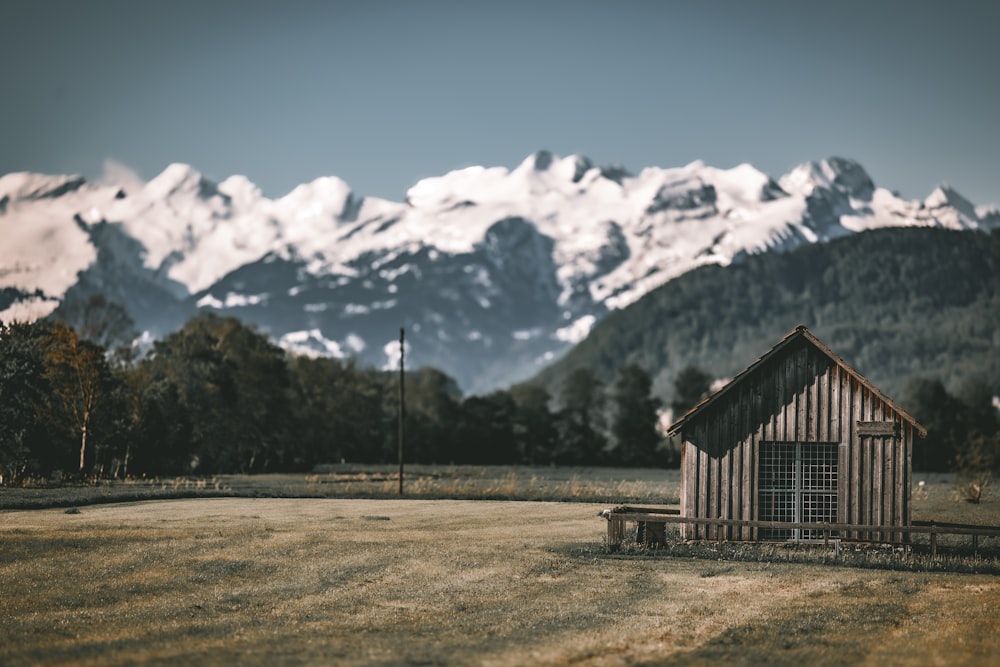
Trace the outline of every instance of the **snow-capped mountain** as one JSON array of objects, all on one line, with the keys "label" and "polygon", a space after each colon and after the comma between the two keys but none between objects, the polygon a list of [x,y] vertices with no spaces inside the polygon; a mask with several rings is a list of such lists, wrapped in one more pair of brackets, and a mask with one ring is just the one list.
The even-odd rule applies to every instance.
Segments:
[{"label": "snow-capped mountain", "polygon": [[48,315],[61,303],[100,294],[127,307],[139,328],[161,336],[202,307],[253,322],[290,350],[315,354],[350,355],[380,366],[396,354],[399,326],[406,326],[412,364],[437,366],[454,376],[467,391],[479,391],[525,378],[587,334],[594,321],[676,276],[705,263],[727,264],[749,253],[788,249],[875,227],[922,225],[964,229],[1000,227],[1000,212],[975,207],[948,186],[939,187],[924,201],[907,201],[875,186],[860,164],[839,158],[806,164],[775,180],[746,164],[723,170],[696,162],[680,168],[648,168],[633,176],[620,167],[597,167],[581,156],[558,157],[543,151],[530,156],[514,169],[471,167],[417,182],[402,203],[357,196],[337,177],[320,178],[272,201],[242,175],[215,184],[188,166],[175,164],[138,189],[88,184],[80,177],[15,173],[0,177],[0,319],[26,319]]}]

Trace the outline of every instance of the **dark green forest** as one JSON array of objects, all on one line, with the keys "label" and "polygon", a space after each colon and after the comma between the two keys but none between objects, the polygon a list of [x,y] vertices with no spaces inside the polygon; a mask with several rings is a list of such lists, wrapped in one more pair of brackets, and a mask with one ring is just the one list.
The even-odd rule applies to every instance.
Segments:
[{"label": "dark green forest", "polygon": [[546,387],[557,387],[574,368],[588,367],[607,383],[622,363],[635,363],[654,377],[654,393],[670,401],[678,374],[688,366],[699,366],[715,378],[732,377],[762,355],[797,325],[804,325],[847,362],[888,395],[899,399],[911,377],[938,379],[954,393],[972,378],[987,385],[994,395],[1000,395],[1000,231],[992,234],[917,228],[866,231],[825,244],[812,244],[789,253],[765,253],[747,257],[727,267],[708,266],[686,273],[600,321],[585,340],[535,379]]}]

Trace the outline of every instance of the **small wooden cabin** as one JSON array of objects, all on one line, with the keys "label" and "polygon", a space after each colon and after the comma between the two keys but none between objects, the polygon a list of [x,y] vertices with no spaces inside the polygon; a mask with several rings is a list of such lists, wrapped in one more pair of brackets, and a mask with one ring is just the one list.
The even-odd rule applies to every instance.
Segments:
[{"label": "small wooden cabin", "polygon": [[[926,429],[802,326],[797,327],[721,389],[698,404],[671,426],[668,433],[681,435],[681,516],[692,518],[850,524],[854,526],[901,527],[910,525],[911,464],[914,438],[926,436]],[[801,528],[682,524],[682,536],[691,539],[799,541],[824,538],[824,531]],[[882,542],[901,542],[907,537],[900,532],[851,530],[833,534],[841,539]]]}]

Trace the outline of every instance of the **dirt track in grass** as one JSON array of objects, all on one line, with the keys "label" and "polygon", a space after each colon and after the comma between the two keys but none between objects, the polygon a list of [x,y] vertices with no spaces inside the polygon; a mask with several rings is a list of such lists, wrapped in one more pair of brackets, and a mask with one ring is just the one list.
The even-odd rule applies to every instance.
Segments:
[{"label": "dirt track in grass", "polygon": [[1000,664],[1000,578],[984,575],[876,571],[814,565],[739,563],[605,554],[601,542],[605,526],[596,504],[473,501],[278,499],[223,498],[161,501],[85,507],[76,515],[61,509],[0,512],[0,665],[72,664],[91,665],[158,664],[522,665],[747,664]]}]

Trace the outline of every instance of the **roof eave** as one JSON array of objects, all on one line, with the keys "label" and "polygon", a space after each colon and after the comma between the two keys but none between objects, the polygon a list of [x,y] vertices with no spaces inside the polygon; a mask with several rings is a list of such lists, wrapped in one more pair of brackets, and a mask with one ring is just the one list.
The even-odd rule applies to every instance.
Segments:
[{"label": "roof eave", "polygon": [[701,401],[689,410],[678,420],[668,428],[667,435],[674,435],[680,431],[686,423],[690,422],[711,405],[719,400],[746,377],[798,338],[803,337],[888,405],[904,419],[912,425],[919,437],[926,437],[928,430],[911,415],[886,396],[857,371],[817,338],[803,325],[799,325],[787,334],[769,350],[739,373],[727,384]]}]

